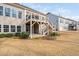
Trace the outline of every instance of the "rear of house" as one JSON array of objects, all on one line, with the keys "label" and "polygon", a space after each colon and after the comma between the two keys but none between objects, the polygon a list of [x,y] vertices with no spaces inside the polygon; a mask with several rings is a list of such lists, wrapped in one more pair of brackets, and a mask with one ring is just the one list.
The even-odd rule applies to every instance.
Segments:
[{"label": "rear of house", "polygon": [[0,32],[3,33],[8,33],[23,32],[29,32],[30,34],[31,39],[32,37],[32,36],[37,34],[38,36],[38,34],[43,36],[48,34],[48,30],[49,32],[48,28],[50,27],[47,20],[47,16],[44,14],[40,12],[25,6],[21,5],[22,4],[12,3],[1,3],[0,6]]},{"label": "rear of house", "polygon": [[38,11],[23,5],[15,3],[0,3],[0,33],[9,33],[24,32],[29,32],[31,38],[34,36],[44,36],[48,34],[50,33],[48,32],[55,31],[66,31],[73,30],[77,30],[79,26],[76,25],[79,24],[75,21],[67,18],[62,17],[49,13],[47,15]]}]

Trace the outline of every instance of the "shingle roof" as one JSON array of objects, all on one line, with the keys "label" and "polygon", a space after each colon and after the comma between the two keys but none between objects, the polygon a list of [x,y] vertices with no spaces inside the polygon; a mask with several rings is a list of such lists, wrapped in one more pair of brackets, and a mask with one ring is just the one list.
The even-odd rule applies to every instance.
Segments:
[{"label": "shingle roof", "polygon": [[[72,21],[76,21],[75,22],[77,21],[69,18],[68,18],[61,16],[59,16],[54,14],[52,15],[54,15],[61,18]],[[53,13],[48,12],[50,13],[46,13],[48,14],[52,14]]]},{"label": "shingle roof", "polygon": [[27,9],[33,12],[38,13],[45,16],[47,15],[43,13],[38,11],[31,8],[18,3],[7,3],[5,4],[13,5],[11,4],[16,5],[19,7],[23,9]]}]

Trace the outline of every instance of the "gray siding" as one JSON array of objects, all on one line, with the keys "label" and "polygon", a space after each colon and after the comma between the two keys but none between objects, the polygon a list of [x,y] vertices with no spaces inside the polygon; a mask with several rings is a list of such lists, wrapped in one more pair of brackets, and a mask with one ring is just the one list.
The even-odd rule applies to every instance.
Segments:
[{"label": "gray siding", "polygon": [[[49,22],[52,23],[55,28],[55,30],[60,31],[65,31],[72,30],[69,28],[73,27],[73,29],[75,29],[77,24],[76,25],[76,21],[74,20],[62,17],[49,13],[47,14]],[[77,25],[77,27],[78,27],[78,26]]]},{"label": "gray siding", "polygon": [[55,28],[55,30],[58,30],[58,23],[59,17],[53,14],[49,13],[48,12],[47,16],[50,23],[52,23]]}]

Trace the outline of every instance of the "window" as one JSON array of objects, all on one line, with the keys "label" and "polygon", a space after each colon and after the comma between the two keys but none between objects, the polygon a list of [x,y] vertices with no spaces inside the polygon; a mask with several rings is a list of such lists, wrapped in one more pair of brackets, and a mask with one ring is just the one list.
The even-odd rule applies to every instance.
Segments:
[{"label": "window", "polygon": [[3,6],[0,6],[0,15],[3,15]]},{"label": "window", "polygon": [[12,17],[16,18],[17,17],[16,12],[17,14],[16,10],[12,9]]},{"label": "window", "polygon": [[9,32],[9,25],[4,25],[3,28],[4,28],[4,32]]},{"label": "window", "polygon": [[15,25],[11,25],[11,32],[15,32]]},{"label": "window", "polygon": [[39,19],[39,16],[35,16],[35,19]]},{"label": "window", "polygon": [[26,20],[28,20],[28,15],[26,15]]},{"label": "window", "polygon": [[0,33],[1,31],[1,24],[0,26]]},{"label": "window", "polygon": [[65,21],[65,24],[69,24],[69,21]]},{"label": "window", "polygon": [[26,15],[26,20],[31,19],[31,15]]},{"label": "window", "polygon": [[44,20],[44,17],[42,17],[42,20]]},{"label": "window", "polygon": [[26,27],[26,31],[29,32],[30,28],[30,27],[27,23]]},{"label": "window", "polygon": [[77,24],[79,25],[79,21]]},{"label": "window", "polygon": [[31,15],[30,16],[29,14],[28,19],[31,19]]},{"label": "window", "polygon": [[64,20],[60,19],[60,23],[63,23],[63,21]]},{"label": "window", "polygon": [[21,26],[17,26],[17,32],[21,32]]},{"label": "window", "polygon": [[32,15],[32,19],[34,19],[34,15]]},{"label": "window", "polygon": [[22,12],[20,11],[18,11],[18,18],[20,18],[21,20],[22,16]]},{"label": "window", "polygon": [[10,18],[10,8],[5,8],[5,16],[9,16]]}]

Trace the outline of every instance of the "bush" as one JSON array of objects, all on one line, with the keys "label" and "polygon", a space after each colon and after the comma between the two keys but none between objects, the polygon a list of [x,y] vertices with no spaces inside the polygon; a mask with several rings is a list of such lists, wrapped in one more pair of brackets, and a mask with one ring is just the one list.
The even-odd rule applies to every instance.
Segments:
[{"label": "bush", "polygon": [[23,39],[28,38],[29,37],[29,33],[27,32],[18,32],[14,34],[16,35],[15,36],[19,37]]},{"label": "bush", "polygon": [[6,37],[11,37],[15,36],[11,33],[8,33],[3,35]]},{"label": "bush", "polygon": [[20,38],[24,39],[29,37],[29,33],[27,32],[21,32],[20,34]]},{"label": "bush", "polygon": [[0,38],[7,37],[13,37],[13,34],[11,33],[1,33],[0,36]]},{"label": "bush", "polygon": [[7,37],[13,37],[14,36],[24,39],[29,37],[29,33],[27,32],[22,32],[20,33],[14,33],[16,34],[8,33],[0,33],[0,38]]},{"label": "bush", "polygon": [[54,36],[59,36],[60,34],[56,32],[53,32],[49,33],[49,36],[56,37]]},{"label": "bush", "polygon": [[16,32],[18,33],[15,33],[15,36],[20,36],[20,32]]},{"label": "bush", "polygon": [[57,36],[61,35],[57,32],[52,32],[50,33],[49,34],[48,39],[51,39],[56,40],[57,38]]},{"label": "bush", "polygon": [[0,38],[6,37],[5,36],[5,34],[0,34]]}]

